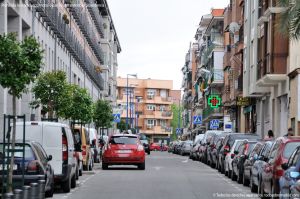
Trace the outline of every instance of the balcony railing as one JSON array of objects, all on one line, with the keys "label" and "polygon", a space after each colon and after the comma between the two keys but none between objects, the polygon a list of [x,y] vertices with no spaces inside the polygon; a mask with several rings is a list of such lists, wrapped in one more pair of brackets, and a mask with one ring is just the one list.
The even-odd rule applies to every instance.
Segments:
[{"label": "balcony railing", "polygon": [[172,112],[170,111],[164,111],[162,112],[161,113],[162,117],[171,117],[172,116]]},{"label": "balcony railing", "polygon": [[97,29],[102,38],[104,37],[104,30],[103,23],[104,21],[97,6],[97,5],[94,0],[85,0],[85,1],[87,5],[87,7],[95,23]]},{"label": "balcony railing", "polygon": [[71,30],[69,26],[62,20],[62,14],[58,10],[56,6],[52,7],[48,6],[51,0],[37,0],[35,6],[36,4],[36,10],[50,28],[57,36],[66,47],[80,65],[86,72],[96,84],[100,89],[103,89],[104,81],[101,75],[95,71],[95,67],[89,56],[85,54],[82,46],[73,35]]},{"label": "balcony railing", "polygon": [[223,107],[215,108],[208,107],[204,109],[203,112],[203,120],[204,120],[213,115],[219,116],[223,115]]}]

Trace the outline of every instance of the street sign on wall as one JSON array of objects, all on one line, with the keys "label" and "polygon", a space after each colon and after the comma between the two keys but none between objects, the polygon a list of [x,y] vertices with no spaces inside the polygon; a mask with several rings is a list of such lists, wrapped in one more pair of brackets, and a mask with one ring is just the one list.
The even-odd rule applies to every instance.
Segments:
[{"label": "street sign on wall", "polygon": [[202,124],[202,116],[198,115],[197,116],[193,116],[193,124]]},{"label": "street sign on wall", "polygon": [[215,119],[213,120],[211,120],[210,123],[210,129],[218,129],[219,127],[219,120]]},{"label": "street sign on wall", "polygon": [[113,114],[114,120],[115,123],[119,123],[121,121],[120,114]]}]

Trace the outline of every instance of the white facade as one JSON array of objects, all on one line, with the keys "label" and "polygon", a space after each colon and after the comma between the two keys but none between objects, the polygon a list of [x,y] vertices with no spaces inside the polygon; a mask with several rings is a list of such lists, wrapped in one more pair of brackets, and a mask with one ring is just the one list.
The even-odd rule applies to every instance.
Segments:
[{"label": "white facade", "polygon": [[[102,22],[97,24],[102,27],[105,22],[108,26],[105,30],[105,34],[101,35],[100,28],[96,25],[97,23],[92,16],[94,13],[83,6],[81,11],[75,14],[82,16],[87,24],[81,26],[75,18],[74,13],[61,1],[57,1],[56,8],[57,13],[56,19],[62,21],[62,16],[66,13],[69,23],[62,23],[63,27],[58,27],[58,33],[64,28],[70,30],[70,35],[73,47],[75,52],[81,45],[82,49],[78,59],[78,54],[74,55],[65,44],[63,40],[64,38],[60,38],[57,32],[53,31],[41,15],[37,8],[31,8],[29,3],[21,1],[5,0],[5,6],[0,7],[0,34],[4,34],[12,32],[16,32],[20,41],[27,35],[34,35],[41,45],[44,51],[43,72],[49,71],[60,70],[65,71],[69,82],[77,85],[88,90],[94,101],[101,98],[107,97],[111,97],[111,102],[115,104],[116,98],[116,87],[117,55],[121,50],[119,43],[113,24],[106,1],[104,6],[105,14],[101,16],[100,10],[92,10],[100,15],[97,16]],[[34,110],[29,108],[29,102],[32,101],[34,96],[30,93],[24,94],[17,106],[17,110],[18,114],[26,114],[26,119],[40,120],[41,117],[40,110]],[[7,89],[0,88],[0,128],[3,124],[3,114],[12,114],[12,97],[7,93]],[[83,32],[83,27],[90,31],[92,37],[88,38]],[[94,69],[99,65],[103,71],[101,75]],[[91,45],[88,39],[98,42]],[[84,57],[84,62],[80,64],[78,60]],[[79,1],[82,5],[86,5],[83,1]],[[15,3],[20,3],[19,6],[15,6]],[[85,62],[88,58],[89,62]],[[93,50],[98,48],[98,51]]]},{"label": "white facade", "polygon": [[270,20],[270,17],[264,17],[258,18],[258,0],[245,0],[244,25],[244,52],[243,91],[243,96],[256,98],[256,117],[257,123],[256,125],[257,133],[263,137],[264,137],[269,129],[273,130],[276,137],[278,136],[286,134],[288,126],[288,82],[288,78],[282,79],[282,75],[277,77],[281,80],[274,80],[277,75],[269,74],[265,75],[265,77],[272,79],[273,82],[269,83],[264,78],[258,79],[257,75],[258,67],[258,57],[257,53],[258,45],[258,40],[262,24],[264,20]]}]

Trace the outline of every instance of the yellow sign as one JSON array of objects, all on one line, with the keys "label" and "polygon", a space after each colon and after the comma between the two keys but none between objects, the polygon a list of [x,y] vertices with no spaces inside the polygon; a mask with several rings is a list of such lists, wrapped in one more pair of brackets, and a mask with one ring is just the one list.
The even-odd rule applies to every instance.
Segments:
[{"label": "yellow sign", "polygon": [[250,98],[244,97],[237,97],[237,106],[249,106],[250,104]]}]

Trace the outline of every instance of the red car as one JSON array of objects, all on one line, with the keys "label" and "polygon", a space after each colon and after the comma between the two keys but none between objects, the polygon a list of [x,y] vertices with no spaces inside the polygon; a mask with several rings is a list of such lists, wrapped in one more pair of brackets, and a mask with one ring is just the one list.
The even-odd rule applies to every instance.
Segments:
[{"label": "red car", "polygon": [[153,151],[160,151],[161,149],[160,145],[157,143],[151,143],[150,146],[150,150]]},{"label": "red car", "polygon": [[272,147],[269,154],[266,162],[262,167],[261,182],[260,193],[279,194],[279,181],[280,177],[284,174],[284,170],[282,169],[281,165],[288,162],[288,160],[291,155],[298,146],[300,146],[300,137],[293,136],[291,137],[281,137],[277,138]]},{"label": "red car", "polygon": [[109,165],[137,165],[139,169],[144,170],[145,170],[145,153],[144,148],[139,139],[137,135],[129,134],[117,134],[112,136],[111,136],[107,145],[105,146],[103,156],[102,164],[102,168],[103,170],[107,169]]}]

